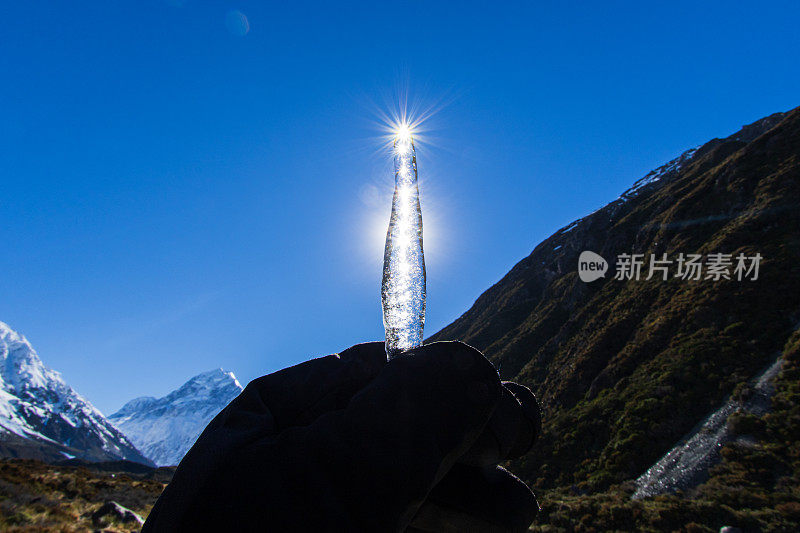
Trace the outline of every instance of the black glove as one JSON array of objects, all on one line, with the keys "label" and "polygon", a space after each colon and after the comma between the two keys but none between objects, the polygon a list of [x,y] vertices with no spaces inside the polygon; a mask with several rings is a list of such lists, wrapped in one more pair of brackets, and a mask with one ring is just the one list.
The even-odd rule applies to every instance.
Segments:
[{"label": "black glove", "polygon": [[211,422],[182,461],[149,516],[142,532],[183,531],[477,531],[526,531],[538,511],[537,499],[524,483],[493,463],[525,453],[538,433],[539,413],[531,391],[514,383],[501,384],[493,365],[478,351],[462,343],[440,342],[417,348],[386,362],[383,342],[357,345],[339,354],[318,358],[255,380]]}]

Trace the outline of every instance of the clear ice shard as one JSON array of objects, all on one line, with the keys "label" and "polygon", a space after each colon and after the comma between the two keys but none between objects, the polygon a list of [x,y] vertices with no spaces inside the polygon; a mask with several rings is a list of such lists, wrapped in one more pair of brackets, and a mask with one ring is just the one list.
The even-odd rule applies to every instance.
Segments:
[{"label": "clear ice shard", "polygon": [[382,297],[383,319],[386,335],[386,352],[388,358],[422,344],[426,301],[426,275],[423,248],[423,229],[419,193],[415,149],[411,135],[407,131],[397,135],[393,143],[395,182],[391,216],[386,239],[381,293]]}]

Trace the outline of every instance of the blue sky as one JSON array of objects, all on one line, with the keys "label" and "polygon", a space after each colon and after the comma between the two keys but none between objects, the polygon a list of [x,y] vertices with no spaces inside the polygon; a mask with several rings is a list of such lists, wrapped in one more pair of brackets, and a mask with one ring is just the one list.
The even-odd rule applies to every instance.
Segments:
[{"label": "blue sky", "polygon": [[29,337],[46,363],[107,414],[137,395],[164,395],[196,373],[220,366],[234,371],[243,382],[305,359],[383,337],[379,303],[380,269],[392,182],[389,158],[381,148],[380,114],[394,110],[405,94],[414,109],[435,111],[423,126],[418,149],[429,280],[427,335],[433,333],[463,313],[479,295],[552,232],[614,199],[637,178],[686,149],[771,113],[800,105],[799,36],[800,3],[794,2],[669,2],[656,7],[642,2],[598,2],[582,8],[553,2],[496,3],[399,1],[358,3],[147,1],[4,3],[0,10],[0,243],[0,319]]}]

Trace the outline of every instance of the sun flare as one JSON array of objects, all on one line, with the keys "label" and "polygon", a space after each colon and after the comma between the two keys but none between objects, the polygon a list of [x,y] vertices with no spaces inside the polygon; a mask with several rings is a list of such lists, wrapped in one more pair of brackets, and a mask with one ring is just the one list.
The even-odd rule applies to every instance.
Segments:
[{"label": "sun flare", "polygon": [[411,126],[407,123],[403,122],[398,125],[395,131],[395,142],[405,144],[411,141],[412,133]]}]

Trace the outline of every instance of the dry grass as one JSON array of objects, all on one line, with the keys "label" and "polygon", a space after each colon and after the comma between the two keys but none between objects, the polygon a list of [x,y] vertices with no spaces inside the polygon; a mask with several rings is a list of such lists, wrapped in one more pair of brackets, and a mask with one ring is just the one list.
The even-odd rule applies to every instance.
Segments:
[{"label": "dry grass", "polygon": [[[168,481],[168,472],[158,471],[142,474],[135,474],[127,472],[105,472],[81,466],[55,466],[32,460],[7,459],[0,461],[0,530],[10,532],[34,531],[41,532],[75,532],[99,529],[92,521],[91,516],[105,501],[113,500],[145,518]],[[138,524],[120,524],[112,521],[103,525],[106,531],[128,532],[138,530]]]}]

